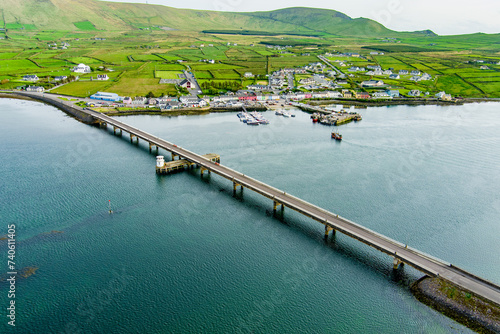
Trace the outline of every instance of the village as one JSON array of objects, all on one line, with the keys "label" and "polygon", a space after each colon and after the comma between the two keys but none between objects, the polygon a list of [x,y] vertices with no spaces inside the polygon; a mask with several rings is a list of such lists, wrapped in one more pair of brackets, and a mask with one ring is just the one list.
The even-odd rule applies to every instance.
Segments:
[{"label": "village", "polygon": [[[352,59],[367,60],[366,56],[356,53],[337,53],[318,55],[318,62],[310,63],[304,66],[291,68],[283,68],[275,71],[241,89],[234,90],[226,89],[211,95],[206,94],[207,83],[199,84],[189,65],[174,79],[159,79],[159,84],[174,84],[179,93],[175,96],[121,96],[112,92],[97,92],[88,96],[86,103],[87,107],[110,108],[124,108],[128,111],[150,109],[165,111],[187,108],[202,108],[237,109],[244,106],[257,108],[260,106],[314,100],[337,100],[346,102],[353,101],[361,102],[366,101],[388,101],[396,99],[416,99],[452,102],[457,100],[444,91],[433,93],[416,89],[405,89],[405,83],[436,80],[430,74],[413,69],[404,69],[384,68],[379,65],[358,66],[353,64]],[[100,67],[94,75],[93,70],[89,65],[81,63],[71,69],[74,75],[69,76],[56,76],[46,79],[56,87],[78,80],[91,81],[106,81],[111,79],[106,72],[113,72],[113,69]],[[22,80],[29,84],[17,88],[32,92],[44,92],[46,88],[35,83],[41,79],[32,73],[23,76]],[[245,72],[242,76],[242,80],[257,77],[251,72]],[[214,64],[216,60],[203,58],[200,62]],[[383,56],[385,53],[371,52],[370,56]],[[401,85],[395,85],[394,81],[401,81]],[[278,47],[283,51],[287,47]],[[388,79],[391,83],[383,81]]]}]

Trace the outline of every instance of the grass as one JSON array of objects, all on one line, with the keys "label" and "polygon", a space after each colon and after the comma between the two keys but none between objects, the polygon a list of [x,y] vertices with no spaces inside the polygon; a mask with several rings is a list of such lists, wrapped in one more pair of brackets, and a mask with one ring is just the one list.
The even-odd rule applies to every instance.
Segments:
[{"label": "grass", "polygon": [[178,79],[181,77],[179,76],[183,74],[181,71],[157,71],[155,72],[155,76],[156,78],[167,79]]},{"label": "grass", "polygon": [[109,83],[105,81],[104,82],[96,81],[89,81],[85,82],[81,81],[77,81],[62,86],[52,90],[52,92],[58,94],[74,96],[79,97],[87,97],[99,91],[105,91],[109,85]]},{"label": "grass", "polygon": [[73,22],[74,26],[81,30],[90,31],[97,30],[96,28],[90,21],[86,20],[87,21]]},{"label": "grass", "polygon": [[151,92],[156,96],[165,95],[175,95],[177,92],[175,85],[167,84],[159,84],[159,80],[155,78],[122,78],[119,82],[115,84],[108,88],[108,91],[116,93],[122,96],[144,96]]}]

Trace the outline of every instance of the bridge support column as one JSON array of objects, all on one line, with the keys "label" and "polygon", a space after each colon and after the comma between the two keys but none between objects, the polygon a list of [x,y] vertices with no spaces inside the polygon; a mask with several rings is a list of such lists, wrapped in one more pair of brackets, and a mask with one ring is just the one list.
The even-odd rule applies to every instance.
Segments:
[{"label": "bridge support column", "polygon": [[403,262],[395,257],[393,263],[393,269],[396,270],[401,266],[405,265],[404,264]]},{"label": "bridge support column", "polygon": [[211,171],[209,169],[202,167],[200,167],[200,170],[202,177],[204,174],[205,169],[207,172],[208,170],[208,174],[211,174]]},{"label": "bridge support column", "polygon": [[284,205],[283,204],[276,201],[274,201],[273,204],[273,212],[275,212],[276,213],[278,206],[281,206],[281,210],[283,213],[284,209]]},{"label": "bridge support column", "polygon": [[179,157],[180,160],[180,156],[176,155],[178,154],[172,153],[172,161],[174,161],[176,157]]},{"label": "bridge support column", "polygon": [[238,185],[241,189],[242,191],[244,188],[242,185],[235,182],[233,182],[233,193],[236,193]]},{"label": "bridge support column", "polygon": [[156,151],[156,154],[158,154],[158,146],[154,145],[156,144],[149,143],[149,150],[150,154],[152,151],[152,147],[155,147]]},{"label": "bridge support column", "polygon": [[101,122],[103,121],[99,122],[99,127],[102,128],[106,128],[107,127],[107,123],[105,122]]},{"label": "bridge support column", "polygon": [[130,134],[130,139],[131,143],[134,143],[134,137],[135,139],[135,143],[138,144],[139,142],[139,138],[136,136],[132,134]]},{"label": "bridge support column", "polygon": [[114,126],[113,128],[113,132],[115,136],[117,133],[121,136],[122,135],[122,131],[121,129]]}]

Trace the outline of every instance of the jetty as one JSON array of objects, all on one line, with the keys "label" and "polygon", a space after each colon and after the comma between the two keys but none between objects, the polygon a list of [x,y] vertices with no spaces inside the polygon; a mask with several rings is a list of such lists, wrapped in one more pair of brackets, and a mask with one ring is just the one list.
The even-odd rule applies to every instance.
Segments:
[{"label": "jetty", "polygon": [[129,132],[131,143],[137,143],[142,140],[149,144],[150,152],[153,147],[164,150],[190,163],[199,166],[202,173],[206,171],[220,176],[233,183],[233,191],[236,191],[238,187],[252,190],[270,200],[275,212],[280,206],[282,211],[286,207],[314,220],[323,226],[325,238],[337,233],[341,233],[388,255],[392,260],[392,265],[395,270],[406,264],[431,277],[439,277],[494,303],[500,306],[500,286],[466,271],[443,260],[434,257],[356,223],[338,215],[292,195],[214,161],[208,156],[202,156],[142,130],[97,112],[75,106],[70,101],[61,101],[57,96],[43,93],[15,93],[20,95],[47,102],[59,107],[66,112],[90,124],[96,124],[104,128],[113,127],[113,133]]}]

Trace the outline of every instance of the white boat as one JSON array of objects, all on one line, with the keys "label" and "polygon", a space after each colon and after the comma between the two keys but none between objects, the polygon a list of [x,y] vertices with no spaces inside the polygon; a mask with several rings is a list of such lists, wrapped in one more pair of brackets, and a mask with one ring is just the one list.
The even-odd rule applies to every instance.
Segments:
[{"label": "white boat", "polygon": [[291,113],[287,112],[283,112],[282,114],[284,118],[285,117],[288,118],[292,116]]}]

